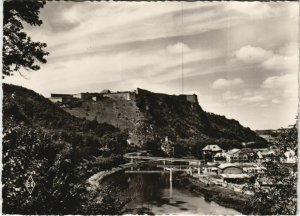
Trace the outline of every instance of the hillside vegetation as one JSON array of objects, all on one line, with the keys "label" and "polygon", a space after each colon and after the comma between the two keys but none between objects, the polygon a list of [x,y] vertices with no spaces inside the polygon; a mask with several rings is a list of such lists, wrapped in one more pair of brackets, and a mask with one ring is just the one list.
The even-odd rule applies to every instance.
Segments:
[{"label": "hillside vegetation", "polygon": [[[88,177],[101,170],[106,170],[123,162],[122,155],[125,151],[127,144],[126,140],[128,135],[113,126],[106,124],[100,124],[95,121],[88,121],[74,117],[58,107],[47,99],[30,90],[18,86],[3,84],[3,94],[3,163],[2,179],[3,187],[2,193],[3,203],[3,212],[7,214],[85,214],[93,207],[88,201],[92,199],[85,189],[85,182]],[[36,184],[31,196],[24,185],[30,174],[33,178]],[[101,210],[102,205],[98,203],[98,212],[104,214]],[[108,204],[103,203],[107,210]],[[110,205],[112,212],[115,207]]]},{"label": "hillside vegetation", "polygon": [[123,130],[129,131],[130,138],[133,144],[140,148],[150,147],[159,149],[163,139],[167,136],[177,148],[178,156],[187,155],[192,155],[200,157],[202,148],[209,144],[218,144],[222,149],[238,148],[242,148],[242,142],[253,142],[247,146],[258,148],[267,146],[267,142],[250,129],[242,126],[238,121],[204,111],[199,104],[189,102],[180,96],[154,93],[146,90],[138,89],[137,99],[134,101],[104,99],[97,101],[84,101],[76,107],[68,108],[64,109],[74,116],[91,120],[96,120],[102,123],[106,122],[115,126]]}]

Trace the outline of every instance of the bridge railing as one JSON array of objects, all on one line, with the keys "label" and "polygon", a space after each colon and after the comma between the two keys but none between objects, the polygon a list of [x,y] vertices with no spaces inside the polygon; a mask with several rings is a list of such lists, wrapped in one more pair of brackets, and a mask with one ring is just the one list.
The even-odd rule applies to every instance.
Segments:
[{"label": "bridge railing", "polygon": [[157,165],[157,167],[162,168],[184,168],[188,169],[193,168],[201,168],[201,166],[199,165],[176,165],[168,164],[166,165]]}]

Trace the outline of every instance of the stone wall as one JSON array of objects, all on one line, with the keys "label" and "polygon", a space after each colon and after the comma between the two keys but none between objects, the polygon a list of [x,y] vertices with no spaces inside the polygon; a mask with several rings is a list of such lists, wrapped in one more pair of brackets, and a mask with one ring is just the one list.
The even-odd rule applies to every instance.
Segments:
[{"label": "stone wall", "polygon": [[193,103],[198,103],[197,95],[193,94],[194,95],[186,95],[186,100]]},{"label": "stone wall", "polygon": [[103,94],[103,96],[114,100],[135,100],[136,96],[135,98],[135,93],[133,92],[119,92],[115,93],[109,93]]},{"label": "stone wall", "polygon": [[196,94],[190,95],[182,95],[184,94],[178,96],[182,99],[180,100],[184,100],[192,103],[198,103],[197,95]]}]

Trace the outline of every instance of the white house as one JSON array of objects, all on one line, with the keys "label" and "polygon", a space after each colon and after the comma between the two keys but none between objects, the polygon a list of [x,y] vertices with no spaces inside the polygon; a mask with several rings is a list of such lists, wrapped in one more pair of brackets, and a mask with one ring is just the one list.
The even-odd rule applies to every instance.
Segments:
[{"label": "white house", "polygon": [[297,161],[297,160],[296,156],[295,151],[291,150],[289,150],[284,153],[285,157],[285,162],[288,163],[296,163]]},{"label": "white house", "polygon": [[222,149],[217,145],[208,145],[202,149],[202,155],[204,159],[209,161],[213,161],[213,156],[214,158],[215,154],[223,152],[222,151]]}]

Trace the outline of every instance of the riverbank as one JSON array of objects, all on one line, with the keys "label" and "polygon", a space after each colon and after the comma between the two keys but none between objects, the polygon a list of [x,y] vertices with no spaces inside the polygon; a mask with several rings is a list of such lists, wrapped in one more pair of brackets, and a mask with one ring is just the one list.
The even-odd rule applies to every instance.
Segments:
[{"label": "riverbank", "polygon": [[179,187],[185,188],[189,190],[194,193],[200,194],[204,197],[206,201],[213,201],[222,206],[234,209],[244,214],[249,214],[253,211],[249,204],[252,196],[243,193],[234,191],[214,185],[208,185],[201,182],[196,179],[185,174],[181,174],[183,175],[178,176],[174,179],[174,183]]},{"label": "riverbank", "polygon": [[[147,178],[142,178],[142,175],[137,175],[133,174],[129,177],[124,174],[124,170],[133,167],[139,170],[152,170],[156,167],[156,163],[153,164],[149,163],[134,163],[136,164],[129,163],[121,165],[110,170],[99,172],[90,177],[87,181],[87,187],[90,192],[95,191],[98,195],[94,198],[99,204],[103,202],[105,196],[113,199],[117,198],[116,204],[114,208],[117,209],[117,214],[154,214],[148,206],[142,204],[151,201],[149,194],[156,194],[153,192],[161,187],[161,182],[156,180],[162,177],[156,174],[156,178],[148,179],[153,175],[147,174]],[[209,185],[198,180],[184,173],[179,175],[174,175],[173,186],[187,190],[188,190],[197,197],[196,193],[204,197],[206,202],[214,202],[223,207],[233,209],[243,214],[248,214],[252,212],[251,206],[249,204],[251,199],[250,195],[245,194],[212,184]],[[169,180],[168,176],[163,178],[166,182],[163,184],[168,184]],[[158,201],[158,203],[163,203],[167,201],[163,199]],[[141,191],[140,188],[146,188],[146,191]],[[156,187],[149,187],[154,185],[156,181]],[[140,203],[140,205],[135,205],[135,203]]]},{"label": "riverbank", "polygon": [[133,167],[140,166],[138,165],[142,164],[140,161],[139,163],[131,164],[133,163],[128,163],[117,166],[119,167],[114,167],[110,170],[107,170],[101,171],[93,175],[86,181],[87,185],[87,189],[90,190],[95,190],[98,188],[99,188],[101,182],[106,178],[113,175],[113,174],[117,173],[121,171],[123,171],[128,168]]},{"label": "riverbank", "polygon": [[[142,164],[125,164],[111,170],[100,172],[90,177],[88,181],[90,194],[94,194],[90,201],[95,203],[95,213],[97,213],[105,207],[107,212],[113,211],[116,214],[158,214],[172,212],[186,212],[208,214],[218,214],[221,212],[228,212],[228,214],[237,214],[241,213],[246,214],[250,212],[246,205],[250,197],[246,195],[215,186],[209,186],[194,179],[185,174],[174,175],[173,188],[169,186],[169,174],[162,172],[161,174],[157,173],[137,174],[133,173],[125,174],[124,169],[134,166],[139,170],[153,170],[157,165],[148,163]],[[234,210],[234,213],[230,212],[228,209]],[[169,196],[172,196],[171,200]]]}]

